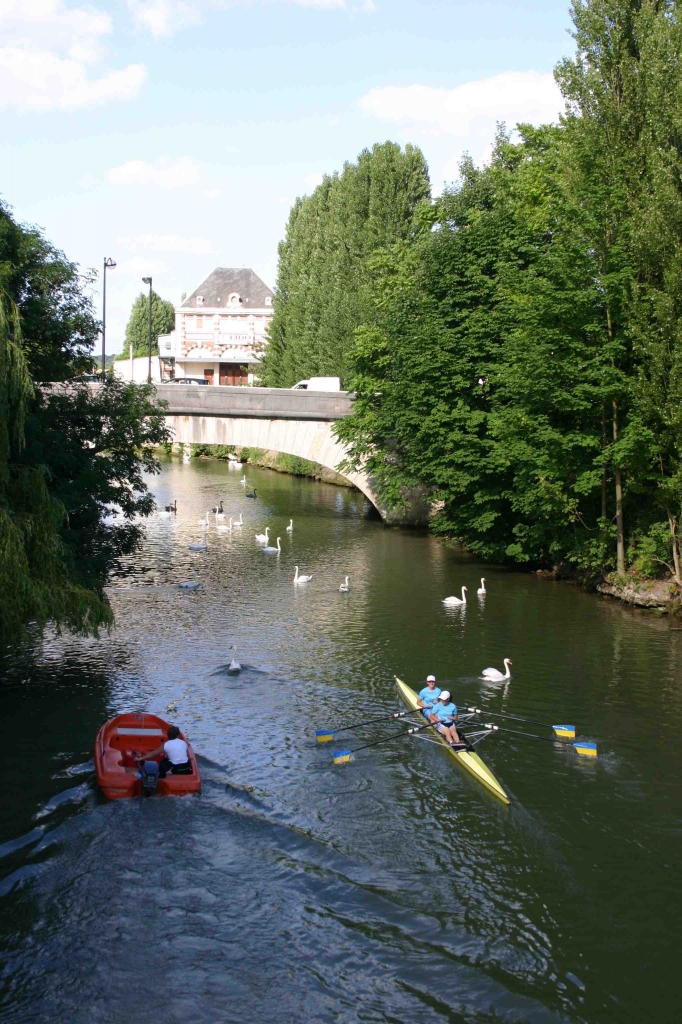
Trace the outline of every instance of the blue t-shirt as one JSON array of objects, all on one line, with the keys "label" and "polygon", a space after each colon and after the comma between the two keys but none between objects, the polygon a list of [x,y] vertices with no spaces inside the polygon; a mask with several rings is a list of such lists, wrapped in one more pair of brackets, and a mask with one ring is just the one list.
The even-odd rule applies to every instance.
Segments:
[{"label": "blue t-shirt", "polygon": [[439,703],[434,705],[430,712],[438,717],[439,721],[444,722],[453,719],[457,714],[457,706],[451,702],[445,705]]},{"label": "blue t-shirt", "polygon": [[427,686],[421,690],[418,696],[423,703],[429,707],[431,707],[439,697],[441,692],[440,688],[435,685],[432,691]]}]

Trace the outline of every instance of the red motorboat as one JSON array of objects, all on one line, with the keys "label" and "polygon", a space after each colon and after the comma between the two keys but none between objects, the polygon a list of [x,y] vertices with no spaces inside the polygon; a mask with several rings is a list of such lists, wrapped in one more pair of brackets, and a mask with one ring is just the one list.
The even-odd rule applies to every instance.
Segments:
[{"label": "red motorboat", "polygon": [[184,734],[180,731],[180,737],[187,742],[191,774],[169,774],[163,780],[158,777],[159,755],[151,762],[145,758],[145,754],[161,746],[166,739],[169,724],[154,714],[121,714],[106,722],[98,732],[95,745],[95,766],[98,783],[105,796],[111,800],[150,794],[155,791],[162,795],[181,795],[200,791],[201,785],[198,764],[192,747]]}]

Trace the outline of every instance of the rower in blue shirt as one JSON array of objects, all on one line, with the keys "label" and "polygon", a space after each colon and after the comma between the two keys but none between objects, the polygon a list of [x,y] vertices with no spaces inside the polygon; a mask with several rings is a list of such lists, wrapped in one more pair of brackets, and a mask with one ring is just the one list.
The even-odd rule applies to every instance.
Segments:
[{"label": "rower in blue shirt", "polygon": [[450,692],[444,689],[440,694],[438,701],[434,703],[430,711],[429,718],[432,724],[436,725],[439,733],[445,737],[451,746],[465,748],[455,726],[458,711],[457,706],[452,702]]},{"label": "rower in blue shirt", "polygon": [[426,685],[418,694],[418,699],[419,707],[424,709],[423,714],[426,719],[429,720],[429,714],[432,707],[441,695],[441,690],[436,684],[436,676],[431,674],[427,676]]}]

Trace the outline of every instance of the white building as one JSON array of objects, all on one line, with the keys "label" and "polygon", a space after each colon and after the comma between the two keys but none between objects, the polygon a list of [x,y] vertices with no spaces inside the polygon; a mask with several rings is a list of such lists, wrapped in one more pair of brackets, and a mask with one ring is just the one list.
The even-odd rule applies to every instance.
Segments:
[{"label": "white building", "polygon": [[162,362],[174,358],[174,377],[201,377],[213,384],[245,385],[254,383],[254,375],[267,343],[266,333],[273,314],[272,304],[273,292],[250,268],[225,268],[219,267],[176,309],[175,328],[170,334],[158,336],[159,354]]}]

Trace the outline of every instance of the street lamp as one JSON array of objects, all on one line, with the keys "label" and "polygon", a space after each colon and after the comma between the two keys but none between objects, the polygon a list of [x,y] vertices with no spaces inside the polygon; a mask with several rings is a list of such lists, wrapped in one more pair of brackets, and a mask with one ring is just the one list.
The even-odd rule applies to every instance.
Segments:
[{"label": "street lamp", "polygon": [[106,356],[106,345],[105,341],[106,327],[106,273],[107,269],[115,268],[117,264],[112,258],[108,257],[103,259],[103,303],[102,326],[102,381],[105,382],[106,378],[105,376],[106,372],[105,364]]},{"label": "street lamp", "polygon": [[152,377],[151,363],[152,357],[152,276],[142,277],[143,283],[149,284],[149,306],[148,329],[148,343],[149,347],[148,352],[148,383],[151,383]]}]

